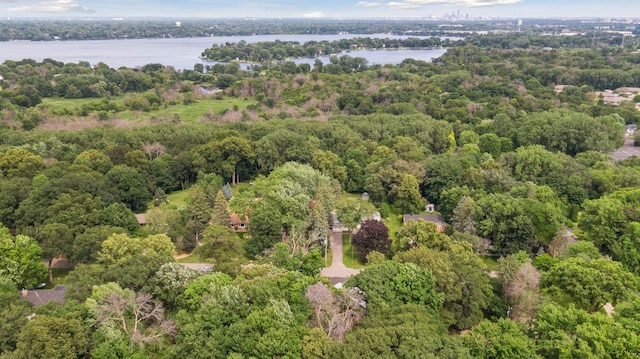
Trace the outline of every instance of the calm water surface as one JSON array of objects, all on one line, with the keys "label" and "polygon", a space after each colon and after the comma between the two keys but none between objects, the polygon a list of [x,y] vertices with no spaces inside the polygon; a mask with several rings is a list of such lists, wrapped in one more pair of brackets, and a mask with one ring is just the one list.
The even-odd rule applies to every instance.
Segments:
[{"label": "calm water surface", "polygon": [[[177,69],[192,69],[195,63],[212,64],[199,58],[203,50],[215,44],[234,43],[244,40],[248,43],[252,43],[278,40],[304,42],[326,40],[330,41],[360,37],[397,38],[406,38],[406,36],[396,36],[384,34],[374,35],[346,35],[267,35],[188,38],[146,39],[66,41],[32,42],[26,41],[0,42],[0,63],[9,60],[19,60],[30,58],[39,61],[49,58],[64,62],[72,62],[87,61],[93,65],[102,62],[113,68],[124,66],[129,67],[136,67],[151,63],[159,63],[171,66]],[[369,64],[397,64],[408,58],[413,58],[418,60],[429,61],[445,53],[446,49],[434,49],[432,50],[402,50],[352,51],[347,54],[353,57],[363,57],[367,59]],[[297,63],[313,63],[316,59],[295,59]],[[329,57],[318,57],[325,63],[329,63]]]}]

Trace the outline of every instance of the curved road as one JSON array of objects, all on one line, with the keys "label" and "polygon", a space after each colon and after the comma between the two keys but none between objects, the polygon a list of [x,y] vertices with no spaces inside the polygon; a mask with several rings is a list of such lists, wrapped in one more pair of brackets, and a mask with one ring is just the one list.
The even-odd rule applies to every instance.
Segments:
[{"label": "curved road", "polygon": [[331,239],[331,246],[333,258],[332,259],[332,266],[321,269],[320,275],[324,277],[328,277],[334,285],[340,282],[344,282],[349,276],[360,273],[360,269],[347,268],[343,262],[342,239],[342,232],[332,232]]}]

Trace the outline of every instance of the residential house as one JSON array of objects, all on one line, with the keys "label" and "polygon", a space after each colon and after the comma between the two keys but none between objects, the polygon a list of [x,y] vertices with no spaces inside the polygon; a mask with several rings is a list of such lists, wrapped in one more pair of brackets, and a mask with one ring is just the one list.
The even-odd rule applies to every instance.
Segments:
[{"label": "residential house", "polygon": [[64,302],[66,291],[66,286],[58,286],[51,290],[25,290],[27,289],[21,291],[21,298],[30,302],[35,306],[38,306],[46,304],[50,302],[56,302],[60,304],[64,304]]},{"label": "residential house", "polygon": [[235,231],[240,232],[244,232],[247,230],[248,226],[248,217],[244,215],[239,215],[235,213],[230,213],[230,227]]}]

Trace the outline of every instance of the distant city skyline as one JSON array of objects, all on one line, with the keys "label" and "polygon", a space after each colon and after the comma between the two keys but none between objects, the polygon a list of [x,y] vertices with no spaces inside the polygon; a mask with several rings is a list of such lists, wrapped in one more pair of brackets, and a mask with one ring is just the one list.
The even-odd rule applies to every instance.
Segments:
[{"label": "distant city skyline", "polygon": [[270,18],[398,18],[440,16],[458,11],[463,16],[467,14],[477,17],[542,18],[583,17],[597,18],[608,17],[624,18],[633,17],[640,18],[640,0],[620,0],[613,2],[586,0],[409,0],[390,1],[328,0],[323,1],[257,0],[147,0],[0,0],[0,16],[7,17],[166,17],[185,17],[242,18],[247,17]]}]

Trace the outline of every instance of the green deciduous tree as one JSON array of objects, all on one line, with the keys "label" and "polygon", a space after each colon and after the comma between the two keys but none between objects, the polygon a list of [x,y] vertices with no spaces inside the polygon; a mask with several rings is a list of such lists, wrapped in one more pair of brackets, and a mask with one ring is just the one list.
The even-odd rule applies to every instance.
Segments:
[{"label": "green deciduous tree", "polygon": [[12,236],[6,227],[0,227],[0,276],[7,278],[18,288],[28,288],[33,287],[45,279],[47,271],[46,267],[42,261],[42,250],[34,239],[24,235]]},{"label": "green deciduous tree", "polygon": [[37,231],[37,236],[36,238],[43,252],[43,258],[48,261],[49,282],[53,282],[52,265],[53,260],[61,256],[70,256],[72,251],[73,235],[70,231],[69,227],[60,223],[52,223],[41,226]]},{"label": "green deciduous tree", "polygon": [[204,260],[214,262],[213,269],[226,273],[234,273],[238,271],[241,265],[245,262],[243,242],[235,232],[227,226],[217,225],[213,224],[206,228],[202,236],[202,244],[195,249],[194,254]]},{"label": "green deciduous tree", "polygon": [[368,315],[366,320],[354,330],[347,334],[341,357],[350,359],[363,358],[417,358],[422,357],[435,358],[471,358],[468,350],[463,346],[459,337],[449,336],[446,328],[431,311],[419,305],[414,304],[394,305],[389,310]]},{"label": "green deciduous tree", "polygon": [[18,336],[22,329],[28,322],[27,316],[31,315],[33,311],[29,302],[20,299],[16,286],[7,278],[0,275],[0,302],[2,305],[0,308],[0,333],[4,333],[0,338],[0,357],[5,353],[10,353],[15,349],[18,340]]},{"label": "green deciduous tree", "polygon": [[56,317],[44,315],[37,315],[34,319],[30,320],[20,333],[18,338],[17,349],[13,354],[14,358],[25,359],[38,358],[77,358],[82,357],[87,354],[89,343],[89,337],[87,329],[79,318],[71,316],[61,317]]},{"label": "green deciduous tree", "polygon": [[23,177],[32,178],[46,167],[43,160],[40,156],[23,149],[13,148],[4,152],[0,152],[0,174],[4,177]]},{"label": "green deciduous tree", "polygon": [[426,202],[421,196],[418,182],[414,176],[408,174],[403,176],[402,181],[397,190],[395,205],[402,213],[412,214],[413,213],[418,213],[423,210]]},{"label": "green deciduous tree", "polygon": [[216,173],[227,179],[231,179],[232,186],[238,183],[237,167],[239,162],[243,160],[248,161],[253,161],[254,153],[250,140],[235,136],[230,136],[218,141],[213,141],[194,149],[194,163],[197,167],[210,173]]},{"label": "green deciduous tree", "polygon": [[123,228],[132,233],[136,232],[140,227],[140,225],[137,220],[133,212],[122,203],[114,203],[106,207],[102,212],[102,219],[101,223],[104,225]]},{"label": "green deciduous tree", "polygon": [[137,169],[126,166],[115,166],[106,174],[106,178],[113,187],[118,198],[133,210],[142,210],[146,209],[147,203],[153,198],[148,188],[148,184],[143,174]]},{"label": "green deciduous tree", "polygon": [[536,352],[535,342],[530,338],[526,334],[523,326],[509,319],[500,318],[497,322],[491,322],[486,320],[477,325],[470,334],[464,337],[464,344],[470,350],[471,354],[474,358],[482,358],[486,359],[497,358],[512,358],[516,359],[535,358],[541,358]]},{"label": "green deciduous tree", "polygon": [[104,153],[95,149],[91,149],[86,151],[81,152],[75,159],[73,163],[77,165],[82,165],[87,167],[95,171],[105,174],[109,172],[113,166],[111,159]]},{"label": "green deciduous tree", "polygon": [[544,286],[568,295],[578,307],[590,312],[597,311],[608,302],[615,303],[626,298],[631,293],[638,289],[638,278],[624,269],[621,263],[606,259],[587,260],[583,258],[569,258],[559,262],[542,275],[542,282]]},{"label": "green deciduous tree", "polygon": [[348,279],[346,286],[359,288],[364,291],[368,309],[375,310],[385,310],[401,304],[421,304],[431,313],[439,313],[443,300],[443,295],[435,290],[435,279],[429,270],[421,268],[412,263],[400,263],[393,261],[386,261],[376,267],[370,268]]},{"label": "green deciduous tree", "polygon": [[436,244],[437,242],[419,246],[395,255],[394,260],[404,263],[414,263],[422,268],[431,271],[436,281],[436,291],[444,294],[444,300],[440,316],[444,324],[455,327],[460,330],[472,327],[482,320],[484,311],[488,306],[493,296],[491,283],[486,268],[475,254],[470,244],[456,241],[446,240]]},{"label": "green deciduous tree", "polygon": [[578,357],[587,358],[625,358],[636,353],[640,350],[640,338],[637,332],[622,323],[618,323],[604,313],[590,313],[572,306],[565,307],[554,304],[547,304],[538,311],[532,330],[536,333],[536,338],[539,354],[546,358],[574,358]]},{"label": "green deciduous tree", "polygon": [[130,237],[126,234],[113,234],[101,244],[101,249],[98,255],[99,262],[106,265],[111,265],[124,262],[132,257],[139,256],[148,256],[157,255],[168,262],[173,261],[173,256],[175,249],[169,237],[163,234],[152,235],[142,238]]},{"label": "green deciduous tree", "polygon": [[192,281],[202,275],[202,273],[188,268],[178,263],[167,263],[162,265],[156,273],[153,279],[153,288],[152,290],[154,297],[162,301],[167,308],[173,309],[185,306],[184,305],[183,293]]}]

